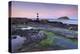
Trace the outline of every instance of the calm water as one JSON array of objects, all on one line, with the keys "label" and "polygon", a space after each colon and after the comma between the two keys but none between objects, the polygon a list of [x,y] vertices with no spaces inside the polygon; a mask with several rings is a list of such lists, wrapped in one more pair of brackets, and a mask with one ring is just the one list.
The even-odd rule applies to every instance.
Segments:
[{"label": "calm water", "polygon": [[16,35],[17,38],[16,39],[12,39],[11,42],[12,46],[12,50],[13,52],[17,50],[18,48],[22,47],[22,45],[24,42],[25,39],[26,41],[25,37],[21,37],[18,35]]},{"label": "calm water", "polygon": [[76,19],[71,19],[67,20],[55,19],[51,19],[48,21],[54,21],[63,22],[65,24],[78,24],[78,20]]}]

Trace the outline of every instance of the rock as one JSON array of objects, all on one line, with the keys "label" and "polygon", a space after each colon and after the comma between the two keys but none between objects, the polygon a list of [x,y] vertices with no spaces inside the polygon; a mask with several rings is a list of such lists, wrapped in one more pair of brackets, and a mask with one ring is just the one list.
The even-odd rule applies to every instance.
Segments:
[{"label": "rock", "polygon": [[69,20],[69,17],[65,16],[58,18],[59,19],[65,20],[63,19],[68,20]]},{"label": "rock", "polygon": [[37,42],[43,39],[44,39],[45,36],[43,32],[41,31],[39,31],[39,32],[29,37],[30,40],[28,41],[33,42]]}]

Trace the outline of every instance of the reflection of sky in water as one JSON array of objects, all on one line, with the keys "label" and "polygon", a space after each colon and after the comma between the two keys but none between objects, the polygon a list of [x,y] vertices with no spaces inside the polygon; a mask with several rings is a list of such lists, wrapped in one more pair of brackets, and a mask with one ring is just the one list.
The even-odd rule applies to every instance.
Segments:
[{"label": "reflection of sky in water", "polygon": [[12,45],[12,50],[14,51],[16,49],[21,47],[24,42],[25,38],[23,37],[17,36],[17,38],[16,39],[12,39],[11,41]]},{"label": "reflection of sky in water", "polygon": [[68,49],[73,48],[73,49],[78,47],[76,46],[78,45],[74,44],[71,40],[65,38],[57,37],[55,38],[56,44],[56,45],[63,46],[66,48],[70,48]]}]

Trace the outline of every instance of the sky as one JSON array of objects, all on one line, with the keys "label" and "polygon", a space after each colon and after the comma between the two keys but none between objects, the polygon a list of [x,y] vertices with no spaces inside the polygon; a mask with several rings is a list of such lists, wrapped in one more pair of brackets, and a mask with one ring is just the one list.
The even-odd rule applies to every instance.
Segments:
[{"label": "sky", "polygon": [[70,18],[71,19],[78,19],[78,6],[76,5],[72,5],[58,4],[44,3],[39,3],[25,2],[14,1],[13,0],[12,5],[11,9],[12,7],[11,12],[11,17],[20,17],[24,18],[22,17],[28,18],[32,18],[30,19],[36,18],[36,14],[39,13],[39,18],[42,19],[56,19],[60,17],[66,16]]}]

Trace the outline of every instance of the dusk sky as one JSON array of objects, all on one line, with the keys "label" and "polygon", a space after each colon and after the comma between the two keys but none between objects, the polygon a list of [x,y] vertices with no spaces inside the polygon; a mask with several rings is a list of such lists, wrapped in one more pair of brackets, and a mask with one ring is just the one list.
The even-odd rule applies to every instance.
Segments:
[{"label": "dusk sky", "polygon": [[11,17],[21,17],[32,18],[36,18],[36,13],[39,13],[39,18],[43,18],[46,19],[44,18],[51,19],[56,19],[63,16],[67,16],[71,19],[77,19],[78,18],[77,14],[78,16],[78,6],[76,5],[69,5],[57,4],[43,3],[37,3],[23,2],[15,1],[13,2],[12,3],[12,8]]}]

